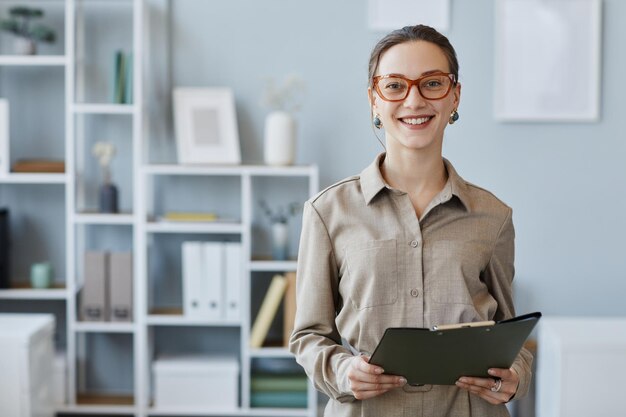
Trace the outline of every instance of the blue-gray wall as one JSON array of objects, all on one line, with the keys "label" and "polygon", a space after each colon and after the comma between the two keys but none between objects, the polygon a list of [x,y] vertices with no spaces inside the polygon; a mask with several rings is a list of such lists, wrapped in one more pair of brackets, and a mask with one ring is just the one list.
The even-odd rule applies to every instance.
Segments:
[{"label": "blue-gray wall", "polygon": [[[621,239],[626,235],[626,148],[623,109],[626,27],[622,21],[626,13],[626,3],[620,0],[605,0],[603,10],[603,39],[601,120],[597,123],[499,123],[493,117],[494,39],[494,0],[452,0],[451,30],[447,34],[458,51],[463,88],[460,122],[447,130],[444,153],[467,180],[485,187],[513,207],[517,234],[516,293],[518,312],[537,310],[550,314],[626,315],[626,246]],[[298,73],[306,79],[309,88],[304,107],[298,114],[299,128],[298,163],[318,163],[323,187],[359,171],[371,161],[380,148],[370,128],[366,91],[366,66],[371,47],[382,34],[367,30],[366,0],[264,1],[228,0],[176,0],[170,3],[171,59],[171,83],[175,86],[231,86],[235,92],[244,163],[261,162],[263,122],[266,112],[259,104],[265,77]]]}]

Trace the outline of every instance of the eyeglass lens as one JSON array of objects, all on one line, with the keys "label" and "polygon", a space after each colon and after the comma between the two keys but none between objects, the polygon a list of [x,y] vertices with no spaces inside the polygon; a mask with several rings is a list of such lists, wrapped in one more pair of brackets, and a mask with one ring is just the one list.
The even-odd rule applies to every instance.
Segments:
[{"label": "eyeglass lens", "polygon": [[[439,99],[444,97],[448,92],[453,81],[446,74],[433,74],[435,75],[423,77],[417,80],[417,86],[420,93],[425,99]],[[378,83],[379,91],[383,97],[389,100],[401,100],[407,97],[411,81],[405,79],[400,77],[389,77],[380,79]]]}]

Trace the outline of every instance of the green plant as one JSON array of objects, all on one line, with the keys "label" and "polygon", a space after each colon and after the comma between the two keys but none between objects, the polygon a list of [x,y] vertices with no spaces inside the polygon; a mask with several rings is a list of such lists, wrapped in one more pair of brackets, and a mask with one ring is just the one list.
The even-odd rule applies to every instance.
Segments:
[{"label": "green plant", "polygon": [[55,32],[51,29],[42,25],[31,27],[31,20],[34,19],[44,17],[44,12],[40,9],[17,6],[19,7],[14,7],[9,10],[10,18],[1,20],[0,23],[0,29],[6,31],[10,32],[18,36],[26,38],[36,42],[55,42]]}]

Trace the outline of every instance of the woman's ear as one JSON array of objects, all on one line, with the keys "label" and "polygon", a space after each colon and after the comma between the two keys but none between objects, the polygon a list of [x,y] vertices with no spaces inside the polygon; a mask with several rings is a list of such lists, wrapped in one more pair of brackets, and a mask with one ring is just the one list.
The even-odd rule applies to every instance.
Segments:
[{"label": "woman's ear", "polygon": [[454,88],[453,92],[454,96],[454,108],[458,108],[460,103],[461,89],[461,85],[462,84],[458,83],[457,84]]},{"label": "woman's ear", "polygon": [[375,96],[371,87],[368,87],[367,94],[368,92],[368,98],[370,105],[372,109],[375,109],[376,105],[376,101]]}]

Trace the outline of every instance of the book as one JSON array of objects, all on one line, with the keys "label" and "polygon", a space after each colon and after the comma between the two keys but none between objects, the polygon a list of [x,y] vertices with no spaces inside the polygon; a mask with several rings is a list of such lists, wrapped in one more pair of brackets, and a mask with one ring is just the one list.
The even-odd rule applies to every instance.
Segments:
[{"label": "book", "polygon": [[287,280],[287,285],[285,293],[283,308],[283,315],[284,319],[283,324],[283,346],[288,347],[290,338],[294,328],[296,309],[296,272],[287,272],[285,276]]},{"label": "book", "polygon": [[0,98],[0,176],[7,174],[10,166],[9,145],[9,104],[8,100],[4,98]]},{"label": "book", "polygon": [[253,407],[298,408],[307,408],[307,392],[251,392],[250,399],[250,406]]},{"label": "book", "polygon": [[168,212],[161,218],[166,221],[197,222],[209,222],[217,220],[217,216],[215,213],[205,212]]},{"label": "book", "polygon": [[126,59],[125,55],[122,50],[117,50],[114,55],[114,61],[113,102],[117,104],[123,104],[124,102],[126,78]]},{"label": "book", "polygon": [[126,65],[124,89],[124,97],[123,102],[126,104],[132,104],[133,96],[133,57],[132,53],[126,54]]},{"label": "book", "polygon": [[255,320],[251,331],[250,340],[250,346],[253,348],[259,348],[262,346],[268,331],[283,297],[287,282],[286,278],[281,275],[275,275],[272,279]]},{"label": "book", "polygon": [[256,392],[280,392],[307,391],[308,381],[306,375],[302,375],[286,374],[282,375],[278,374],[260,374],[256,373],[251,376],[251,391]]},{"label": "book", "polygon": [[10,170],[17,173],[65,173],[65,165],[64,161],[44,159],[22,159],[15,162]]}]

